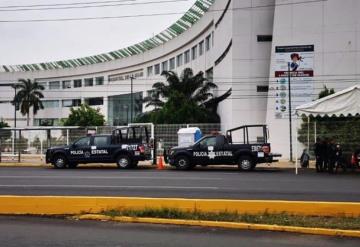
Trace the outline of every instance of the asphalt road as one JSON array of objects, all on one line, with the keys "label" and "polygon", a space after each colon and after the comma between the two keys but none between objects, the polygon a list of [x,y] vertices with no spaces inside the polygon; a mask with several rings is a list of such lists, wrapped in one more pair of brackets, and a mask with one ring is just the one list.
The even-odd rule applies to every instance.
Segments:
[{"label": "asphalt road", "polygon": [[56,219],[29,217],[8,217],[0,216],[0,238],[2,247],[29,246],[52,246],[75,246],[79,247],[84,246],[90,247],[95,246],[103,247],[112,246],[122,247],[149,246],[157,247],[166,246],[178,247],[182,246],[211,247],[227,246],[258,247],[280,247],[285,246],[296,247],[320,246],[333,247],[337,246],[346,247],[360,246],[360,239],[330,237],[261,231],[229,230],[213,228],[189,227],[137,224],[129,224],[110,222],[86,221],[78,221],[62,219]]},{"label": "asphalt road", "polygon": [[151,169],[121,170],[114,168],[84,168],[61,170],[49,168],[10,168],[0,167],[0,195],[80,195],[103,196],[129,196],[162,197],[209,198],[256,199],[299,200],[334,201],[360,201],[360,173],[352,173],[333,175],[325,174],[318,174],[312,171],[301,172],[298,176],[294,175],[293,170],[265,169],[252,172],[240,172],[236,170],[202,169],[191,171],[164,170],[160,171]]}]

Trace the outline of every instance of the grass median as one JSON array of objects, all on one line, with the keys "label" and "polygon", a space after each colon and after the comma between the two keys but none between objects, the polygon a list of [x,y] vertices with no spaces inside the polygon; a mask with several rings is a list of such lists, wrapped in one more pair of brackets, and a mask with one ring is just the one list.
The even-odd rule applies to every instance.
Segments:
[{"label": "grass median", "polygon": [[188,220],[211,221],[234,222],[257,224],[277,225],[319,228],[321,228],[351,230],[360,230],[360,217],[334,217],[312,216],[304,216],[290,215],[285,213],[275,214],[270,214],[266,213],[259,215],[241,214],[229,212],[211,213],[206,213],[197,211],[191,212],[171,208],[155,209],[147,208],[149,209],[137,210],[115,210],[115,209],[104,211],[101,213],[106,216],[115,217],[120,216],[135,217],[142,218],[140,217]]}]

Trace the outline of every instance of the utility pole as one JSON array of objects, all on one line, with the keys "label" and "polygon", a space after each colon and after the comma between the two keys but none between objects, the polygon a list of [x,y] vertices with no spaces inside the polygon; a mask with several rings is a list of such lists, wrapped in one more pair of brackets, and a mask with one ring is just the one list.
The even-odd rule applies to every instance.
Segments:
[{"label": "utility pole", "polygon": [[289,109],[289,121],[290,139],[290,160],[292,163],[293,159],[293,155],[292,138],[292,114],[291,97],[291,77],[290,72],[291,74],[290,66],[290,62],[288,62],[288,91]]},{"label": "utility pole", "polygon": [[17,92],[16,85],[15,83],[14,85],[14,89],[15,93],[14,98],[14,128],[16,128],[16,120],[17,122],[16,115],[17,106],[17,102],[16,99],[15,101]]},{"label": "utility pole", "polygon": [[132,75],[130,76],[131,82],[131,92],[130,99],[131,97],[130,102],[131,100],[130,104],[131,102],[130,107],[130,121],[132,124],[133,120],[133,79],[136,78]]}]

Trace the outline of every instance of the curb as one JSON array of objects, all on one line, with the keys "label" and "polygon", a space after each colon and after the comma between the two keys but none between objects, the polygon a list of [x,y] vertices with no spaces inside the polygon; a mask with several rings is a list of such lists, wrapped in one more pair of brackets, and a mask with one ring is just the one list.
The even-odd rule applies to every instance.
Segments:
[{"label": "curb", "polygon": [[268,231],[285,232],[306,234],[321,235],[343,237],[351,237],[360,238],[360,231],[335,229],[302,227],[275,225],[258,224],[242,223],[233,222],[211,221],[186,220],[178,219],[154,218],[125,217],[125,216],[112,217],[103,215],[93,214],[87,214],[83,215],[74,217],[75,219],[84,220],[117,221],[115,222],[132,223],[144,223],[157,224],[176,225],[191,226],[210,227],[214,227],[230,229],[249,230],[261,230]]},{"label": "curb", "polygon": [[356,217],[360,217],[360,203],[350,202],[324,202],[302,201],[285,201],[263,200],[233,200],[211,199],[192,199],[170,198],[152,198],[130,197],[106,197],[84,196],[22,196],[0,195],[0,214],[59,215],[77,215],[86,213],[97,214],[104,211],[112,209],[126,209],[137,210],[147,208],[159,209],[164,208],[171,208],[180,210],[191,211],[211,212],[214,213],[227,211],[228,212],[235,212],[243,214],[284,213],[296,215],[311,216],[329,216]]}]

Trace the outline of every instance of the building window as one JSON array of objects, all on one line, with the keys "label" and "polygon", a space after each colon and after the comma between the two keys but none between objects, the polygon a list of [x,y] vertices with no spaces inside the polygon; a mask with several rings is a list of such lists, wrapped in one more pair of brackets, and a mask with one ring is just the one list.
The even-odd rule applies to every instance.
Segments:
[{"label": "building window", "polygon": [[62,100],[62,107],[69,107],[80,106],[81,104],[81,99],[68,99],[66,100]]},{"label": "building window", "polygon": [[205,77],[209,82],[213,82],[213,68],[208,69],[205,73]]},{"label": "building window", "polygon": [[98,85],[104,85],[104,77],[102,76],[100,77],[96,77],[95,80],[95,84]]},{"label": "building window", "polygon": [[160,74],[160,64],[157,64],[154,66],[155,74],[156,75]]},{"label": "building window", "polygon": [[147,76],[149,77],[153,75],[153,66],[149,66],[148,68],[147,66]]},{"label": "building window", "polygon": [[195,60],[197,57],[197,46],[194,46],[192,49],[192,60]]},{"label": "building window", "polygon": [[72,100],[70,99],[66,100],[62,100],[62,107],[72,107]]},{"label": "building window", "polygon": [[214,47],[214,31],[212,31],[211,40],[211,46]]},{"label": "building window", "polygon": [[188,51],[185,51],[184,56],[184,63],[186,64],[190,62],[190,50],[186,50]]},{"label": "building window", "polygon": [[60,124],[60,123],[59,119],[41,118],[43,119],[34,119],[34,125],[37,126],[59,126]]},{"label": "building window", "polygon": [[73,99],[72,101],[72,105],[75,106],[81,106],[81,99]]},{"label": "building window", "polygon": [[85,99],[85,103],[91,106],[103,105],[103,97],[97,97],[95,98],[89,98]]},{"label": "building window", "polygon": [[75,80],[74,81],[74,88],[77,88],[82,87],[82,80],[81,79],[77,79]]},{"label": "building window", "polygon": [[62,88],[65,89],[71,88],[71,81],[67,80],[69,81],[62,81]]},{"label": "building window", "polygon": [[175,58],[171,58],[169,61],[169,64],[170,68],[168,69],[173,70],[175,69]]},{"label": "building window", "polygon": [[177,67],[179,67],[183,65],[183,54],[181,54],[177,56]]},{"label": "building window", "polygon": [[272,35],[257,35],[257,42],[272,42]]},{"label": "building window", "polygon": [[269,86],[265,85],[258,85],[257,88],[257,92],[268,92],[269,90]]},{"label": "building window", "polygon": [[60,81],[51,81],[53,82],[49,82],[49,89],[52,90],[56,89],[60,89]]},{"label": "building window", "polygon": [[199,56],[202,56],[204,52],[204,41],[201,41],[199,44]]},{"label": "building window", "polygon": [[207,52],[208,50],[209,52],[210,48],[211,43],[210,45],[211,35],[208,35],[205,40],[205,48]]},{"label": "building window", "polygon": [[164,61],[162,64],[162,71],[168,71],[168,61]]},{"label": "building window", "polygon": [[43,100],[42,103],[45,109],[48,108],[59,108],[59,100]]},{"label": "building window", "polygon": [[93,78],[88,78],[84,79],[84,86],[87,87],[93,86]]}]

